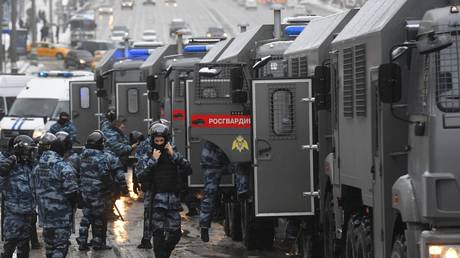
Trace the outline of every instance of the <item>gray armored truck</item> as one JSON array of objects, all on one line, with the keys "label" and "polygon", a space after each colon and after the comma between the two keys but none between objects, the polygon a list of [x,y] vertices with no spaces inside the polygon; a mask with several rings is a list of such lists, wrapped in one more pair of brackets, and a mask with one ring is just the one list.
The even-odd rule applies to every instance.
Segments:
[{"label": "gray armored truck", "polygon": [[[202,62],[196,66],[194,88],[187,89],[188,99],[187,110],[189,118],[189,138],[211,141],[222,149],[233,164],[236,172],[249,177],[250,194],[242,198],[238,197],[227,204],[227,216],[229,232],[234,240],[240,232],[247,249],[272,247],[277,217],[306,216],[312,213],[313,201],[307,202],[301,193],[311,191],[313,179],[305,171],[310,170],[314,163],[306,160],[298,142],[312,145],[309,135],[296,128],[306,128],[310,122],[303,120],[311,111],[303,103],[293,104],[297,98],[309,98],[309,79],[286,80],[287,71],[283,59],[283,53],[303,28],[281,25],[280,21],[279,10],[275,10],[275,25],[263,25],[240,34],[217,56],[208,62]],[[289,163],[286,159],[295,157],[296,163]],[[192,152],[196,150],[191,142]],[[251,123],[260,120],[259,124]],[[291,109],[294,104],[295,112]],[[239,229],[237,223],[242,224]]]},{"label": "gray armored truck", "polygon": [[319,138],[319,157],[324,158],[323,148],[332,152],[323,160],[318,160],[322,179],[318,189],[321,207],[319,215],[323,225],[325,257],[458,257],[460,252],[458,192],[459,188],[455,152],[458,147],[455,143],[459,109],[458,72],[458,25],[460,21],[459,7],[448,1],[385,0],[369,0],[343,29],[326,49],[330,49],[330,60],[322,64],[316,63],[309,65],[309,70],[314,71],[313,82],[320,130],[325,127],[327,134]]},{"label": "gray armored truck", "polygon": [[148,94],[146,82],[141,73],[140,67],[149,56],[152,50],[142,49],[120,49],[110,50],[101,60],[96,68],[95,79],[92,81],[75,82],[70,84],[71,100],[71,110],[73,114],[73,120],[79,133],[78,136],[81,143],[85,142],[85,137],[94,129],[99,128],[101,116],[110,107],[115,109],[118,117],[122,117],[126,119],[126,123],[128,131],[139,130],[145,134],[148,128],[147,124],[144,120],[151,116],[155,112],[159,113],[159,111],[154,111],[151,102],[154,101],[152,94]]}]

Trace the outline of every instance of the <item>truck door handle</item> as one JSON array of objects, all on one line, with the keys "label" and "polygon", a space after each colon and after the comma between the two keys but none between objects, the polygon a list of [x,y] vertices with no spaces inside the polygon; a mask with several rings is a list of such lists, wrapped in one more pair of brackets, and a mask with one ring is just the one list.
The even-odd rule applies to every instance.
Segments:
[{"label": "truck door handle", "polygon": [[[272,148],[270,142],[264,139],[256,139],[255,141],[256,145],[256,147],[255,145],[257,155],[257,159],[262,160],[267,160],[271,159]],[[266,145],[266,147],[259,148],[262,143]]]}]

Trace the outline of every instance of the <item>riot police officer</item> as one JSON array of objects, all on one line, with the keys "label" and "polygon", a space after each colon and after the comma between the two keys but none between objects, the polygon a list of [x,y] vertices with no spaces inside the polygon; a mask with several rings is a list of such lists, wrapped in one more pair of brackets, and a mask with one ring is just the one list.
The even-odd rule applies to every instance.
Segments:
[{"label": "riot police officer", "polygon": [[151,126],[149,130],[149,138],[143,148],[138,154],[139,159],[137,173],[138,178],[144,182],[150,182],[148,186],[153,195],[152,202],[150,207],[152,211],[151,222],[154,238],[154,247],[155,257],[160,258],[168,258],[181,237],[181,220],[180,215],[181,207],[179,195],[182,175],[180,174],[189,164],[180,153],[176,152],[170,142],[171,139],[169,129],[166,125],[158,123]]},{"label": "riot police officer", "polygon": [[[143,249],[151,249],[152,245],[150,241],[152,237],[151,222],[151,218],[152,208],[151,210],[152,198],[153,198],[150,184],[152,183],[149,177],[145,177],[140,179],[137,177],[138,171],[144,169],[138,165],[142,165],[140,163],[135,167],[136,171],[135,172],[137,181],[140,183],[144,198],[143,200],[144,206],[144,213],[143,236],[141,242],[138,246],[138,248]],[[151,138],[148,138],[140,142],[136,151],[136,159],[139,161],[144,153],[148,153],[151,149],[152,143]],[[169,121],[165,119],[159,119],[161,120],[154,121],[151,125],[159,124],[163,124],[169,127]]]},{"label": "riot police officer", "polygon": [[125,124],[126,120],[122,118],[118,118],[113,121],[110,125],[105,127],[102,131],[106,138],[106,148],[111,151],[119,158],[123,165],[126,171],[128,164],[128,158],[134,148],[137,147],[137,144],[129,145],[129,141],[124,132],[126,127]]},{"label": "riot police officer", "polygon": [[85,149],[80,156],[81,167],[80,182],[80,190],[82,194],[83,208],[83,217],[80,224],[79,236],[77,240],[79,244],[79,250],[88,250],[88,234],[89,226],[91,225],[93,234],[92,245],[94,250],[103,250],[112,248],[106,244],[107,219],[112,207],[111,198],[114,185],[118,185],[124,195],[129,195],[124,174],[123,167],[118,158],[109,151],[104,151],[105,136],[101,131],[97,130],[88,135],[85,147]]},{"label": "riot police officer", "polygon": [[57,139],[61,142],[62,142],[64,150],[62,151],[64,152],[63,156],[64,160],[70,163],[74,169],[76,173],[77,179],[78,180],[80,173],[80,157],[78,153],[74,152],[72,152],[73,144],[70,134],[64,131],[60,131],[55,134],[55,135]]},{"label": "riot police officer", "polygon": [[217,203],[220,182],[223,174],[228,173],[230,161],[224,152],[214,144],[208,141],[205,141],[202,149],[200,165],[205,177],[204,193],[204,197],[201,203],[200,216],[201,239],[205,242],[209,242],[209,229],[211,225],[212,216],[215,211],[216,201]]},{"label": "riot police officer", "polygon": [[33,139],[25,135],[20,135],[15,137],[12,143],[12,150],[10,150],[11,156],[0,161],[0,183],[2,190],[2,231],[5,241],[3,249],[2,257],[11,257],[17,247],[17,257],[28,257],[30,249],[29,246],[29,241],[31,234],[33,217],[36,216],[35,211],[36,206],[33,193],[32,178],[32,168],[35,158],[36,148]]},{"label": "riot police officer", "polygon": [[56,123],[51,126],[49,131],[50,133],[55,134],[60,131],[63,131],[67,132],[70,136],[72,141],[74,142],[76,141],[77,131],[75,125],[70,121],[70,117],[68,113],[66,112],[61,112],[59,116],[59,118]]},{"label": "riot police officer", "polygon": [[75,171],[71,165],[62,158],[66,152],[66,144],[63,140],[50,133],[46,133],[41,139],[39,144],[45,146],[44,149],[48,149],[41,156],[33,174],[40,221],[43,226],[43,234],[46,247],[46,256],[50,258],[57,258],[66,257],[70,243],[69,241],[73,224],[74,211],[79,194],[79,188]]}]

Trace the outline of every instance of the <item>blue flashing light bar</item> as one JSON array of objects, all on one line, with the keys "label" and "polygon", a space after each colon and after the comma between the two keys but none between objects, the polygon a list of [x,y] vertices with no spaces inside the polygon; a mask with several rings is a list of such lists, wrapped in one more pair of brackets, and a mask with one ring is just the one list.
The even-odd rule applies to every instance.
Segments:
[{"label": "blue flashing light bar", "polygon": [[126,59],[133,60],[140,60],[145,61],[149,57],[153,50],[154,49],[129,49],[127,50],[123,49],[119,49],[114,52],[112,56],[117,61]]},{"label": "blue flashing light bar", "polygon": [[66,71],[62,72],[61,71],[57,72],[40,71],[38,74],[38,77],[42,78],[53,77],[57,77],[70,78],[74,76],[75,75],[71,72]]},{"label": "blue flashing light bar", "polygon": [[187,53],[201,53],[209,51],[212,47],[212,45],[188,45],[184,47],[184,52]]},{"label": "blue flashing light bar", "polygon": [[291,37],[295,37],[299,36],[302,32],[304,30],[305,26],[288,26],[284,29],[284,32],[287,36]]}]

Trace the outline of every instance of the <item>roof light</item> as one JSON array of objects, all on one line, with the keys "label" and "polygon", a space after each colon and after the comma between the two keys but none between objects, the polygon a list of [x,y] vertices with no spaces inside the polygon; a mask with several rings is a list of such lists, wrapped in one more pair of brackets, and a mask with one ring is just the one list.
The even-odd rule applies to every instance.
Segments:
[{"label": "roof light", "polygon": [[45,71],[41,71],[38,73],[38,77],[44,78],[53,77],[57,77],[70,78],[74,76],[75,75],[71,72],[65,71],[50,71],[52,72]]},{"label": "roof light", "polygon": [[458,6],[454,5],[452,7],[451,5],[450,12],[453,13],[459,13],[459,9]]},{"label": "roof light", "polygon": [[209,51],[212,47],[212,45],[188,45],[184,47],[184,52],[187,53],[201,53]]},{"label": "roof light", "polygon": [[305,26],[288,26],[284,29],[284,33],[289,37],[295,37],[299,36],[302,32],[304,30]]}]

